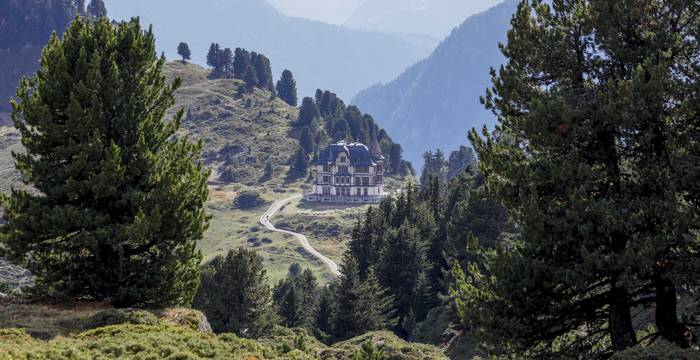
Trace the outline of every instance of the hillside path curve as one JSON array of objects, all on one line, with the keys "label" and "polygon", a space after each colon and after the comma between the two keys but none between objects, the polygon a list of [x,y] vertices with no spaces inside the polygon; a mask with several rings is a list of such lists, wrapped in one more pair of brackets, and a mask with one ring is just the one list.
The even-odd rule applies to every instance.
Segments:
[{"label": "hillside path curve", "polygon": [[330,272],[336,276],[340,275],[339,267],[335,262],[315,249],[311,245],[305,235],[286,230],[278,229],[272,224],[271,219],[281,211],[283,207],[287,205],[292,201],[303,196],[301,195],[297,195],[295,196],[281,200],[275,200],[268,210],[261,216],[259,221],[261,225],[271,231],[291,235],[295,237],[307,252],[325,264],[329,268]]}]

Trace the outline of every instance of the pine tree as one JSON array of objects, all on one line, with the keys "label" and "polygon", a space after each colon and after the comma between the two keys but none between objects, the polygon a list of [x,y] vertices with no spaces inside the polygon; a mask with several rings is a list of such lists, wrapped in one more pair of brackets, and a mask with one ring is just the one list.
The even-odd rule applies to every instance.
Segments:
[{"label": "pine tree", "polygon": [[[103,0],[91,0],[87,8],[87,15],[94,18],[105,17],[107,16],[107,10]],[[78,5],[81,10],[83,5]]]},{"label": "pine tree", "polygon": [[309,269],[307,269],[298,274],[293,273],[290,266],[290,271],[286,279],[279,282],[275,287],[273,291],[273,299],[280,317],[284,326],[289,327],[303,327],[312,332],[315,326],[319,292],[317,279]]},{"label": "pine tree", "polygon": [[304,150],[300,145],[292,158],[292,167],[297,173],[301,174],[305,174],[308,168],[309,164],[309,157],[305,150]]},{"label": "pine tree", "polygon": [[181,81],[167,84],[163,73],[164,59],[157,59],[153,34],[142,30],[137,20],[115,24],[103,17],[94,21],[77,18],[61,39],[54,35],[44,50],[39,71],[34,78],[23,80],[18,91],[19,102],[13,102],[13,120],[22,137],[27,153],[14,155],[17,167],[37,192],[16,191],[2,199],[7,223],[0,228],[2,247],[12,260],[30,270],[37,278],[37,292],[44,296],[60,296],[99,300],[110,299],[116,306],[158,306],[190,303],[198,284],[200,255],[195,246],[209,223],[202,206],[207,199],[207,173],[200,164],[201,145],[190,144],[187,139],[173,139],[184,113],[181,109],[170,122],[164,119],[167,110],[175,103],[173,94]]},{"label": "pine tree", "polygon": [[305,97],[302,102],[297,122],[297,126],[307,126],[311,125],[313,121],[321,116],[319,109],[313,99],[309,97]]},{"label": "pine tree", "polygon": [[378,269],[381,283],[395,298],[397,313],[402,321],[408,316],[409,312],[416,311],[416,318],[421,319],[427,312],[427,308],[429,288],[427,281],[427,275],[431,269],[430,264],[427,260],[427,247],[425,243],[420,237],[418,229],[406,221],[398,230],[392,230],[387,233],[388,240],[385,246],[383,257]]},{"label": "pine tree", "polygon": [[485,105],[500,117],[497,135],[470,133],[490,190],[506,205],[522,228],[520,237],[507,248],[486,253],[488,275],[472,264],[466,273],[457,268],[453,294],[464,322],[491,344],[505,344],[511,351],[578,352],[577,357],[588,357],[603,336],[609,336],[613,352],[634,346],[638,340],[630,311],[631,307],[653,306],[660,336],[686,348],[692,332],[676,315],[677,288],[697,286],[697,279],[688,272],[698,248],[697,185],[698,173],[692,165],[700,152],[694,139],[698,134],[698,71],[684,71],[700,54],[700,47],[694,39],[699,22],[700,4],[694,2],[644,1],[587,1],[522,3],[513,18],[504,52],[508,62],[500,71],[492,71],[494,88],[484,98]]},{"label": "pine tree", "polygon": [[240,48],[236,48],[234,52],[233,68],[234,72],[234,78],[238,79],[245,80],[246,74],[251,66],[252,66],[251,61],[250,53],[244,49]]},{"label": "pine tree", "polygon": [[342,340],[362,334],[368,331],[387,329],[396,325],[395,312],[393,306],[393,299],[379,283],[373,272],[369,273],[367,280],[363,282],[359,277],[355,260],[351,257],[346,256],[341,269],[341,276],[335,290],[335,297],[336,305],[333,312],[333,331],[335,340]]},{"label": "pine tree", "polygon": [[233,54],[230,48],[225,48],[224,50],[220,50],[217,56],[218,60],[217,61],[218,65],[216,71],[219,75],[221,77],[229,79],[233,77]]},{"label": "pine tree", "polygon": [[245,73],[243,78],[241,78],[245,81],[247,88],[248,86],[249,91],[252,91],[258,84],[258,79],[255,70],[256,69],[252,66],[248,66]]},{"label": "pine tree", "polygon": [[209,51],[207,55],[207,65],[208,65],[213,68],[216,69],[220,68],[219,57],[220,49],[220,45],[217,43],[212,43],[210,47]]},{"label": "pine tree", "polygon": [[270,157],[266,162],[263,175],[263,180],[267,180],[271,179],[274,173],[274,169],[275,169],[272,157]]},{"label": "pine tree", "polygon": [[302,129],[299,141],[301,147],[308,153],[313,153],[315,148],[315,143],[314,138],[309,127],[310,126],[306,126]]},{"label": "pine tree", "polygon": [[186,64],[186,61],[191,59],[191,52],[189,47],[187,43],[181,42],[180,43],[177,49],[178,54],[182,57],[182,62]]},{"label": "pine tree", "polygon": [[291,106],[298,106],[298,100],[296,82],[291,71],[287,70],[284,70],[280,79],[276,85],[276,90],[279,97],[284,101]]},{"label": "pine tree", "polygon": [[270,332],[275,321],[270,290],[262,257],[255,252],[241,248],[237,250],[230,250],[225,256],[219,255],[203,266],[201,284],[193,303],[194,308],[201,310],[205,313],[212,327],[215,332],[232,332],[245,337],[258,337]]},{"label": "pine tree", "polygon": [[275,88],[273,80],[270,60],[265,56],[261,54],[258,54],[254,62],[255,70],[258,81],[257,85],[259,88],[273,92],[275,92]]}]

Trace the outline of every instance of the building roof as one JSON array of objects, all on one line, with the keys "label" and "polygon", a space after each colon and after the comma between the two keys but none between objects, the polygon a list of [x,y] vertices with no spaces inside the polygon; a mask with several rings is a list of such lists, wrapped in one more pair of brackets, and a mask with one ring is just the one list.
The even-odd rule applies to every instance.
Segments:
[{"label": "building roof", "polygon": [[366,145],[359,143],[350,143],[340,142],[335,144],[331,144],[319,154],[317,165],[325,165],[334,163],[340,153],[343,152],[347,154],[352,165],[369,166],[375,166],[376,164],[372,157],[370,150]]}]

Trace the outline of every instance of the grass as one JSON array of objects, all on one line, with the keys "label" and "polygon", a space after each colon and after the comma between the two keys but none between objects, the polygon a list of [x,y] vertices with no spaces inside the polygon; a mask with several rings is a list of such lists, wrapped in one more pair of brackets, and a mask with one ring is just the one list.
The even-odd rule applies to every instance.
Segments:
[{"label": "grass", "polygon": [[347,248],[347,244],[350,239],[352,230],[357,221],[366,211],[369,205],[320,204],[305,202],[301,200],[295,200],[283,209],[280,215],[274,219],[276,226],[293,231],[305,234],[313,247],[339,264]]},{"label": "grass", "polygon": [[[301,247],[293,236],[268,231],[257,222],[275,199],[290,196],[282,194],[278,194],[259,188],[266,203],[254,209],[244,210],[236,209],[230,196],[212,198],[207,207],[209,212],[212,216],[211,224],[199,246],[204,256],[206,261],[217,255],[224,254],[229,250],[241,247],[251,248],[257,251],[264,259],[269,280],[272,284],[286,277],[289,266],[293,263],[299,263],[312,270],[322,283],[333,279],[327,268],[320,262],[310,257]],[[241,191],[248,188],[242,187],[237,191]]]}]

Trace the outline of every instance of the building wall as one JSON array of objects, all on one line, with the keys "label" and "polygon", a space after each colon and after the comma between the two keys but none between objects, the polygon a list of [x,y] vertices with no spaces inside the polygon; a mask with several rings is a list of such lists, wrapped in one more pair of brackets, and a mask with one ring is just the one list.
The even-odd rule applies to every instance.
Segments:
[{"label": "building wall", "polygon": [[[374,166],[368,166],[368,171],[356,172],[356,167],[346,163],[341,163],[327,166],[319,165],[315,167],[316,174],[313,188],[307,199],[311,201],[327,201],[350,202],[378,202],[384,196],[383,177],[383,172],[378,172],[378,168]],[[338,175],[339,167],[347,167],[348,173],[342,176]],[[377,176],[381,176],[381,182],[377,183]],[[344,193],[342,189],[348,189],[350,194]],[[329,193],[324,193],[324,188],[328,188]],[[356,189],[360,189],[359,196]],[[344,181],[338,181],[341,177]],[[365,195],[365,189],[368,191]]]}]

